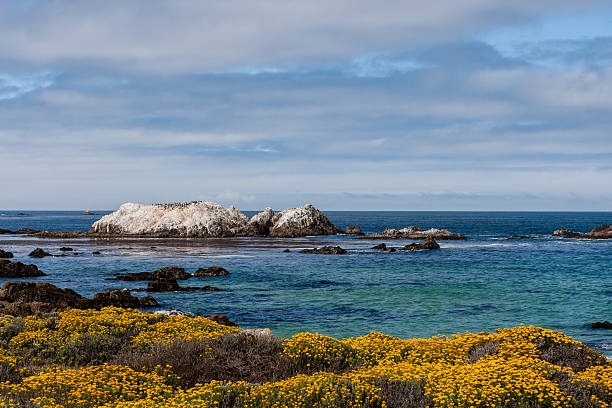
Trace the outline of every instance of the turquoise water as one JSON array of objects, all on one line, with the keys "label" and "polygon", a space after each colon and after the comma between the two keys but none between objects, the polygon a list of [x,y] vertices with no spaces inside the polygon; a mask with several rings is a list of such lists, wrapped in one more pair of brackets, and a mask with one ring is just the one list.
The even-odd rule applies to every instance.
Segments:
[{"label": "turquoise water", "polygon": [[[112,288],[123,287],[137,289],[147,286],[142,282],[118,282],[105,279],[119,272],[149,271],[162,266],[177,265],[191,272],[200,267],[223,266],[232,273],[228,276],[185,281],[183,285],[213,285],[227,290],[223,292],[164,293],[155,295],[163,309],[177,308],[201,314],[224,313],[243,327],[270,327],[276,335],[287,336],[300,331],[314,331],[337,337],[358,336],[374,330],[402,337],[423,337],[467,331],[490,331],[496,328],[530,324],[561,330],[612,355],[612,331],[590,330],[588,322],[612,319],[612,240],[589,241],[554,238],[550,235],[553,230],[562,227],[584,232],[604,223],[612,223],[612,213],[462,212],[327,212],[328,218],[338,226],[359,225],[365,232],[379,232],[389,227],[401,228],[410,225],[448,229],[466,235],[467,241],[440,241],[440,251],[386,253],[368,249],[377,242],[342,236],[289,239],[265,239],[259,238],[199,240],[51,241],[15,236],[0,236],[0,249],[14,251],[17,260],[36,264],[50,276],[38,279],[74,289],[85,295]],[[16,212],[0,211],[0,228],[16,229],[23,227],[52,230],[86,230],[104,211],[88,217],[76,212],[31,212],[26,216],[15,216]],[[37,245],[57,254],[59,247],[68,244],[81,255],[34,260],[26,256]],[[326,256],[297,253],[297,249],[328,244],[339,245],[349,250],[347,255]],[[400,247],[411,241],[386,240],[387,245]],[[529,239],[507,239],[513,235],[529,235]],[[103,254],[96,256],[90,253],[99,249]],[[281,252],[290,247],[291,253]]]}]

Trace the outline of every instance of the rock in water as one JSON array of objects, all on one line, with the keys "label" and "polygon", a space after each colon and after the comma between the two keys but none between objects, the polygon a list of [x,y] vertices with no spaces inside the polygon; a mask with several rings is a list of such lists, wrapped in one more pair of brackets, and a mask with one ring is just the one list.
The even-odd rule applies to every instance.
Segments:
[{"label": "rock in water", "polygon": [[167,237],[226,237],[246,235],[248,218],[234,207],[225,208],[216,203],[208,202],[194,202],[185,204],[165,204],[145,205],[133,203],[124,203],[117,211],[104,216],[93,224],[89,231],[94,234],[111,235],[121,235]]},{"label": "rock in water", "polygon": [[409,244],[400,249],[403,250],[416,251],[419,250],[427,250],[440,249],[440,247],[438,243],[431,237],[427,237],[426,239],[419,243],[415,243]]},{"label": "rock in water", "polygon": [[36,249],[32,251],[29,255],[30,257],[37,258],[42,258],[47,256],[51,256],[53,255],[49,253],[40,248],[36,248]]},{"label": "rock in water", "polygon": [[377,250],[387,251],[387,247],[385,243],[381,243],[381,244],[376,245],[370,249]]},{"label": "rock in water", "polygon": [[37,311],[44,312],[59,311],[71,308],[88,308],[90,300],[85,298],[74,291],[70,289],[62,289],[48,283],[18,282],[6,282],[0,290],[0,310],[13,310],[21,315],[26,314],[30,314]]},{"label": "rock in water", "polygon": [[1,250],[0,251],[0,258],[4,258],[5,259],[9,258],[13,258],[13,253],[7,251]]},{"label": "rock in water", "polygon": [[345,234],[352,235],[365,235],[365,234],[361,229],[359,226],[347,226],[345,230]]},{"label": "rock in water", "polygon": [[254,235],[259,235],[266,236],[270,234],[270,230],[273,226],[273,219],[275,212],[271,208],[267,207],[264,211],[254,215],[249,221],[249,225],[252,227]]},{"label": "rock in water", "polygon": [[386,229],[381,233],[371,234],[362,238],[367,239],[395,239],[399,238],[404,239],[423,239],[429,237],[441,240],[466,240],[465,236],[457,233],[450,232],[449,230],[443,229],[432,228],[427,231],[415,226],[410,226],[400,229]]},{"label": "rock in water", "polygon": [[612,329],[612,323],[608,321],[603,321],[605,322],[595,322],[590,324],[590,327],[596,329]]},{"label": "rock in water", "polygon": [[37,266],[32,264],[26,265],[20,262],[12,262],[8,260],[0,260],[0,278],[18,278],[35,277],[46,276],[46,274],[39,270]]},{"label": "rock in water", "polygon": [[275,214],[272,220],[273,225],[270,229],[270,236],[281,237],[296,237],[314,235],[331,235],[343,232],[341,229],[331,223],[325,215],[310,204],[300,207],[287,209],[279,213]]},{"label": "rock in water", "polygon": [[557,229],[551,234],[554,236],[559,236],[567,238],[579,238],[583,236],[580,233],[568,230],[569,229]]},{"label": "rock in water", "polygon": [[140,299],[132,295],[128,289],[116,289],[94,294],[92,302],[93,307],[100,308],[110,306],[125,308],[150,307],[158,306],[157,301],[151,296],[147,296]]},{"label": "rock in water", "polygon": [[184,269],[179,267],[173,266],[158,269],[151,272],[139,272],[135,273],[121,274],[117,275],[114,279],[116,280],[131,281],[141,281],[165,279],[184,280],[192,277],[192,275],[184,271]]},{"label": "rock in water", "polygon": [[180,286],[175,279],[160,279],[153,282],[149,282],[147,288],[147,292],[167,292],[176,291],[180,290]]},{"label": "rock in water", "polygon": [[220,276],[229,275],[229,271],[221,267],[217,266],[213,266],[205,269],[204,268],[200,268],[195,272],[193,276],[195,277],[199,277]]},{"label": "rock in water", "polygon": [[59,250],[64,252],[69,251],[73,251],[73,248],[69,247],[61,247]]},{"label": "rock in water", "polygon": [[194,202],[183,204],[165,204],[145,205],[125,202],[117,211],[104,216],[93,224],[89,231],[89,236],[131,236],[154,237],[221,237],[254,236],[297,237],[299,236],[336,234],[342,231],[331,223],[325,215],[311,205],[288,209],[278,213],[269,208],[249,219],[232,205],[227,209],[216,203],[208,202]]},{"label": "rock in water", "polygon": [[585,237],[593,239],[608,239],[612,238],[612,225],[602,225],[599,227],[595,228],[591,231],[585,234]]},{"label": "rock in water", "polygon": [[347,252],[346,250],[338,246],[325,246],[320,248],[306,249],[299,251],[300,253],[315,254],[346,254]]}]

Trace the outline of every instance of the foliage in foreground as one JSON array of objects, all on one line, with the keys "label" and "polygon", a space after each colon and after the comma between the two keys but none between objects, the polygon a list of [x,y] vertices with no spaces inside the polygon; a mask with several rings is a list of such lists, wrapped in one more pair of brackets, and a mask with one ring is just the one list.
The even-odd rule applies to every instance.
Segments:
[{"label": "foliage in foreground", "polygon": [[63,407],[68,408],[103,407],[133,408],[138,407],[343,407],[443,407],[447,408],[472,407],[608,407],[612,402],[612,365],[606,358],[562,333],[532,326],[498,330],[494,333],[472,333],[427,339],[401,339],[374,332],[365,336],[340,340],[313,333],[300,333],[287,340],[274,337],[249,335],[237,328],[222,326],[207,319],[147,314],[131,309],[106,308],[99,311],[74,309],[50,316],[0,317],[0,407]]}]

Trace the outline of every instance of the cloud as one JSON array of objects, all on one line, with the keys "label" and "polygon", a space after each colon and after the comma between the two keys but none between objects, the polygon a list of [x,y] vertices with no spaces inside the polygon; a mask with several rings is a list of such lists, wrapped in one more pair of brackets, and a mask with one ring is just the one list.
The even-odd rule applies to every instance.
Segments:
[{"label": "cloud", "polygon": [[[290,2],[275,0],[253,2],[233,0],[223,2],[184,0],[169,2],[161,0],[139,0],[131,1],[109,0],[94,6],[86,0],[53,0],[37,2],[26,9],[13,9],[11,0],[0,0],[0,54],[17,63],[37,66],[62,64],[108,66],[134,71],[159,73],[180,72],[206,72],[245,67],[264,67],[310,59],[329,60],[345,59],[375,50],[392,51],[456,39],[471,31],[536,16],[543,12],[564,8],[580,10],[603,2],[592,0],[583,1],[578,5],[572,0],[513,1],[434,0],[427,2],[392,0],[383,4],[362,0]],[[397,66],[393,69],[407,69]]]},{"label": "cloud", "polygon": [[0,100],[4,100],[17,98],[25,94],[49,87],[53,85],[57,76],[57,73],[50,71],[43,71],[39,72],[22,74],[14,74],[0,73]]}]

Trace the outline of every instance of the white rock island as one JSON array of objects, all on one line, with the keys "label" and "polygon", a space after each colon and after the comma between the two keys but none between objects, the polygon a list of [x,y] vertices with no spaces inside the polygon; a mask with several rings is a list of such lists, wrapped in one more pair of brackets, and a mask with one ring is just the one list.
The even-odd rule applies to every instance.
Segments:
[{"label": "white rock island", "polygon": [[324,214],[309,204],[298,208],[292,208],[276,213],[270,208],[249,218],[233,206],[226,208],[214,202],[192,202],[181,204],[158,204],[148,205],[133,203],[125,203],[116,211],[103,217],[92,225],[89,231],[90,235],[110,236],[157,237],[229,237],[252,236],[295,237],[311,235],[329,235],[343,232],[330,222]]}]

